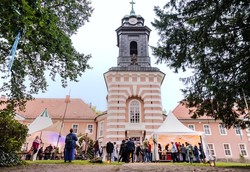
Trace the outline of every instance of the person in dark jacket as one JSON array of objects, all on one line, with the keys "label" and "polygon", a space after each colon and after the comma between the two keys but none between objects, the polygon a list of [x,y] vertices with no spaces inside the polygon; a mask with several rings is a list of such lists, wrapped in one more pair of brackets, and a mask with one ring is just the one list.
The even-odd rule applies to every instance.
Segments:
[{"label": "person in dark jacket", "polygon": [[199,151],[197,146],[195,144],[193,152],[194,156],[195,156],[196,162],[200,162],[199,155]]},{"label": "person in dark jacket", "polygon": [[108,161],[110,161],[111,163],[112,152],[113,154],[114,146],[113,144],[110,140],[106,145],[106,150],[108,157],[107,156]]},{"label": "person in dark jacket", "polygon": [[71,162],[74,158],[74,152],[76,145],[76,141],[78,140],[77,136],[73,133],[73,129],[71,127],[70,132],[66,137],[65,142],[64,157],[64,162],[68,161]]},{"label": "person in dark jacket", "polygon": [[139,142],[136,147],[135,153],[136,155],[136,162],[140,162],[142,158],[140,157],[142,157],[142,153],[143,151]]},{"label": "person in dark jacket", "polygon": [[122,159],[122,162],[127,162],[127,145],[125,141],[126,140],[122,140],[122,141],[119,152],[119,156],[120,156],[118,160],[119,163]]},{"label": "person in dark jacket", "polygon": [[96,140],[94,146],[94,157],[98,157],[99,155],[99,144],[98,140]]},{"label": "person in dark jacket", "polygon": [[131,157],[132,158],[132,162],[134,162],[134,156],[135,146],[134,142],[132,138],[131,137],[127,143],[128,153],[128,159],[129,161]]},{"label": "person in dark jacket", "polygon": [[200,159],[204,164],[205,162],[205,158],[206,158],[203,147],[201,143],[198,143],[199,145]]},{"label": "person in dark jacket", "polygon": [[42,160],[43,156],[44,151],[43,153],[43,147],[41,147],[38,151],[38,156],[39,160]]}]

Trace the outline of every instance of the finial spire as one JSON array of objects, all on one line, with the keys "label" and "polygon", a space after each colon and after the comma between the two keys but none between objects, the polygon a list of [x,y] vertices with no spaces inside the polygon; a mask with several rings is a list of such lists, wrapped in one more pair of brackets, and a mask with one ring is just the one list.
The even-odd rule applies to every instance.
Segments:
[{"label": "finial spire", "polygon": [[131,4],[131,8],[130,15],[135,15],[134,6],[135,2],[133,0],[129,3]]}]

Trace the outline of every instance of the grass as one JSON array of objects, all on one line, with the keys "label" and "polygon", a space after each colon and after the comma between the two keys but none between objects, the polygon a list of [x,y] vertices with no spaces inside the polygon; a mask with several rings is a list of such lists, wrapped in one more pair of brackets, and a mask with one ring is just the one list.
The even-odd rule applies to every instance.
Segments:
[{"label": "grass", "polygon": [[[216,167],[223,168],[239,168],[250,169],[250,163],[245,163],[229,162],[215,162]],[[210,165],[209,163],[192,163],[194,164],[186,163],[175,163],[175,165],[191,166],[207,167],[211,166]],[[173,164],[172,162],[169,163]]]},{"label": "grass", "polygon": [[[224,167],[236,168],[240,167],[245,168],[249,168],[250,170],[250,163],[246,163],[228,162],[216,162],[216,167]],[[121,165],[124,163],[113,162],[109,163],[105,162],[101,163],[92,163],[88,160],[75,160],[71,162],[71,164],[82,165]],[[66,164],[63,160],[39,160],[35,161],[25,161],[27,165],[28,164]],[[175,163],[175,165],[192,166],[210,166],[210,164],[208,163],[192,163],[194,164],[186,163]],[[166,162],[168,163],[163,163],[166,164],[174,164],[171,162]],[[69,164],[68,162],[66,163]]]},{"label": "grass", "polygon": [[69,162],[65,163],[64,162],[64,160],[42,160],[30,161],[29,160],[25,161],[26,164],[69,164],[84,165],[110,165],[110,164],[113,165],[121,165],[124,163],[113,162],[109,164],[107,163],[108,162],[98,163],[92,163],[88,160],[73,160],[70,164]]},{"label": "grass", "polygon": [[250,169],[250,163],[244,163],[230,162],[216,162],[216,166],[218,167],[231,168],[239,168]]}]

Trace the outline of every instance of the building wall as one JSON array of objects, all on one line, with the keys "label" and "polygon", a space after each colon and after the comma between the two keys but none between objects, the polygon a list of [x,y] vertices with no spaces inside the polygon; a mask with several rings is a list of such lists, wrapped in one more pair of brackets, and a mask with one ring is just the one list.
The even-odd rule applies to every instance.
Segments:
[{"label": "building wall", "polygon": [[[120,142],[127,137],[140,137],[141,141],[145,136],[150,136],[150,134],[162,124],[163,120],[162,114],[161,93],[161,84],[164,77],[164,74],[160,72],[138,72],[134,71],[124,72],[121,71],[117,72],[110,71],[110,72],[105,73],[105,78],[108,90],[108,104],[106,132],[106,139],[105,141],[109,140],[113,141]],[[140,108],[140,123],[130,123],[130,103],[134,100],[138,101]]]},{"label": "building wall", "polygon": [[[210,134],[205,134],[207,144],[212,145],[213,149],[212,152],[214,152],[214,156],[218,159],[223,160],[236,160],[240,158],[240,154],[242,154],[241,149],[240,151],[240,146],[244,145],[246,155],[244,155],[245,160],[246,159],[250,159],[250,148],[249,139],[247,134],[247,130],[240,130],[242,134],[236,134],[236,130],[235,128],[225,129],[224,128],[225,134],[221,134],[219,124],[220,126],[220,121],[216,121],[211,119],[204,119],[198,120],[200,119],[194,120],[187,120],[181,119],[183,120],[179,120],[186,126],[193,125],[195,126],[195,130],[205,132],[204,125],[208,125],[210,129]],[[226,155],[226,150],[225,152],[224,145],[227,144],[229,149],[230,155]]]},{"label": "building wall", "polygon": [[[86,134],[89,125],[93,125],[92,132],[87,135],[94,140],[98,139],[101,143],[104,146],[108,140],[119,142],[126,137],[136,137],[140,135],[141,139],[144,135],[149,136],[153,130],[157,129],[163,122],[163,116],[161,111],[160,80],[154,79],[149,82],[149,78],[155,76],[161,75],[157,73],[153,73],[146,75],[142,74],[143,77],[138,76],[138,79],[132,79],[135,74],[131,73],[119,73],[119,78],[111,72],[105,76],[111,81],[107,82],[109,90],[108,103],[108,110],[105,114],[97,116],[93,119],[73,118],[75,116],[65,118],[64,124],[61,135],[64,136],[69,133],[69,129],[74,127],[72,125],[78,125],[78,130],[76,134]],[[235,160],[239,160],[241,152],[240,149],[240,145],[244,145],[245,149],[245,154],[244,158],[250,160],[250,152],[249,129],[245,130],[241,130],[242,134],[238,135],[235,128],[227,129],[225,134],[221,134],[219,128],[220,121],[216,121],[212,119],[191,119],[190,116],[185,115],[184,111],[177,111],[182,107],[178,106],[175,109],[175,115],[184,125],[188,126],[192,125],[196,131],[204,132],[204,125],[208,125],[212,134],[206,134],[206,142],[213,146],[213,152],[217,159],[228,161]],[[141,116],[140,123],[131,124],[129,120],[129,102],[134,99],[138,100],[140,102]],[[37,114],[27,113],[26,118],[19,118],[20,122],[28,126],[35,118],[27,118],[29,116],[37,116],[41,113],[40,109]],[[49,109],[49,113],[55,117],[52,120],[54,124],[62,119],[57,117],[56,112],[59,109],[55,107],[54,109]],[[225,155],[224,144],[228,144],[231,155]],[[26,145],[30,149],[32,140]],[[73,114],[76,110],[73,108],[69,114]],[[59,127],[52,131],[59,133]],[[32,108],[41,106],[33,104]],[[83,106],[85,104],[81,104],[75,107]],[[182,113],[184,117],[177,115]],[[30,109],[29,104],[26,110]],[[128,82],[123,82],[126,78]],[[74,103],[70,105],[74,107]],[[44,139],[44,135],[42,135],[42,139]],[[100,131],[102,127],[102,132]]]}]

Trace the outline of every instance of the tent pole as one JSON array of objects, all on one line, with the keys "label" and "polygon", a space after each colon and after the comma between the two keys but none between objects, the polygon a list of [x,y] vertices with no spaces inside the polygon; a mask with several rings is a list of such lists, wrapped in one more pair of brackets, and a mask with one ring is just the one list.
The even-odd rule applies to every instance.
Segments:
[{"label": "tent pole", "polygon": [[40,139],[42,143],[42,132],[44,131],[41,131],[40,134]]},{"label": "tent pole", "polygon": [[63,117],[60,129],[57,142],[57,146],[55,147],[58,147],[59,140],[61,136],[61,133],[64,122],[65,117],[68,105],[68,104],[70,101],[70,97],[68,94],[66,97],[65,103],[66,101],[66,105]]}]

